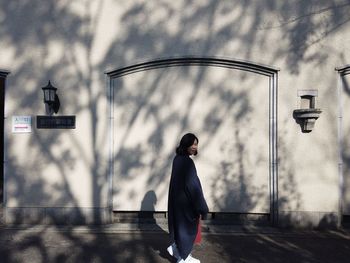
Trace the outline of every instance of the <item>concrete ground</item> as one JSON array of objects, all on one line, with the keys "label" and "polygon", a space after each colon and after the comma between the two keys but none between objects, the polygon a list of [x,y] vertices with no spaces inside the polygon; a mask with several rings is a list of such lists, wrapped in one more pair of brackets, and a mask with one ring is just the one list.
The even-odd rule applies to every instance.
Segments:
[{"label": "concrete ground", "polygon": [[[47,226],[42,225],[32,226],[0,226],[0,262],[46,262],[116,262],[121,263],[126,262],[135,263],[133,262],[167,263],[176,261],[166,253],[166,248],[169,244],[165,225],[149,224],[123,224],[119,223],[100,227],[72,226]],[[255,263],[294,262],[327,262],[331,263],[344,262],[350,262],[350,230],[309,231],[283,230],[269,227],[239,226],[204,226],[202,243],[194,247],[193,256],[200,259],[202,263],[247,262]]]}]

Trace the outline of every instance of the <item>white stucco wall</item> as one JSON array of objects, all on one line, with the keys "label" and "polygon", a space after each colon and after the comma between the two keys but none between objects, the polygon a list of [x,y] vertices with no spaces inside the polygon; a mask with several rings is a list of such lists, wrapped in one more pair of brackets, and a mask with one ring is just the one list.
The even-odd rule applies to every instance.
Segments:
[{"label": "white stucco wall", "polygon": [[[347,19],[350,6],[346,1],[232,1],[111,1],[82,1],[50,1],[43,5],[34,1],[1,1],[0,16],[0,68],[11,70],[6,91],[5,120],[5,188],[6,206],[10,208],[27,207],[76,207],[82,210],[98,207],[108,207],[108,101],[106,97],[106,86],[105,71],[156,58],[189,55],[226,57],[266,64],[280,68],[278,95],[278,142],[279,210],[284,216],[292,218],[300,217],[303,212],[321,213],[319,217],[338,212],[337,90],[337,74],[333,68],[349,63],[350,58],[346,48],[350,35]],[[57,87],[61,102],[60,114],[74,114],[77,118],[76,130],[60,130],[48,131],[33,129],[33,133],[20,135],[11,133],[11,117],[17,115],[30,115],[34,117],[44,113],[41,87],[46,85],[49,79]],[[297,89],[318,89],[317,105],[323,110],[313,132],[303,135],[291,114],[298,105]]]}]

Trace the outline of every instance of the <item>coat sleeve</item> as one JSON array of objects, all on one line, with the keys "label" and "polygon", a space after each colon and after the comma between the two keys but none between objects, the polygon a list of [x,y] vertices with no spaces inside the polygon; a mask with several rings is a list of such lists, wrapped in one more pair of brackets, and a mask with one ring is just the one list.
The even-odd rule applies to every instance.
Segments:
[{"label": "coat sleeve", "polygon": [[193,208],[198,217],[201,215],[203,219],[205,219],[207,215],[208,211],[208,207],[204,197],[200,181],[197,175],[196,169],[194,164],[192,160],[190,158],[188,165],[188,170],[187,168],[185,187],[186,194],[190,200]]}]

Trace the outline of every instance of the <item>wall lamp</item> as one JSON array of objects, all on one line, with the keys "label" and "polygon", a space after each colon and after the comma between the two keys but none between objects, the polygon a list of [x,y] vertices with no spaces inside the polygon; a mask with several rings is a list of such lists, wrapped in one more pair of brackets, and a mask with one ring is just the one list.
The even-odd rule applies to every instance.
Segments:
[{"label": "wall lamp", "polygon": [[52,83],[49,81],[47,85],[48,86],[42,87],[42,88],[44,95],[44,100],[46,112],[47,115],[52,116],[54,112],[55,113],[57,114],[60,107],[60,103],[57,93],[56,95],[57,88],[56,88],[50,84]]},{"label": "wall lamp", "polygon": [[297,109],[293,111],[293,116],[296,121],[301,127],[302,132],[304,133],[308,133],[312,131],[314,127],[316,121],[319,117],[322,111],[321,109],[314,107],[316,106],[316,102],[315,98],[319,95],[317,90],[298,90],[298,97],[300,97],[300,109]]},{"label": "wall lamp", "polygon": [[42,88],[44,95],[44,100],[46,112],[46,115],[37,115],[37,119],[36,123],[37,125],[37,129],[75,129],[76,121],[75,123],[76,115],[71,115],[51,116],[55,113],[57,114],[60,107],[60,101],[58,96],[56,93],[58,89],[53,86],[49,80],[48,85]]}]

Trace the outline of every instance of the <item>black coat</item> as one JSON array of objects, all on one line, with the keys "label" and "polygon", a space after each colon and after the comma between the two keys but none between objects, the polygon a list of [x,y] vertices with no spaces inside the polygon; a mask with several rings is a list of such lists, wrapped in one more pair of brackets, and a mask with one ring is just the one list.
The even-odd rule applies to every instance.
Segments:
[{"label": "black coat", "polygon": [[169,233],[172,240],[176,243],[181,257],[185,260],[190,253],[197,233],[199,217],[205,218],[208,211],[208,207],[204,198],[201,185],[199,180],[193,160],[187,155],[176,155],[173,161],[172,171],[169,189],[168,204],[168,219]]}]

